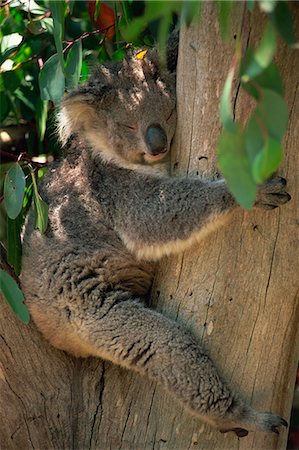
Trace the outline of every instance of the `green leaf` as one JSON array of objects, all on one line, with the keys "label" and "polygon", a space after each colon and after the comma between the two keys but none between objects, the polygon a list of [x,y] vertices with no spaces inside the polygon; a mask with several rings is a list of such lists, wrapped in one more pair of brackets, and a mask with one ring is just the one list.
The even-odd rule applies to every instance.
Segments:
[{"label": "green leaf", "polygon": [[247,9],[252,13],[254,9],[255,4],[255,0],[247,0]]},{"label": "green leaf", "polygon": [[266,89],[262,89],[262,98],[260,103],[257,107],[256,112],[257,116],[262,122],[269,133],[270,137],[279,141],[281,140],[287,128],[288,118],[288,111],[286,103],[280,95],[273,91]]},{"label": "green leaf", "polygon": [[263,147],[264,143],[264,137],[255,114],[253,114],[248,121],[245,130],[245,143],[246,151],[252,167],[252,165],[256,157],[261,151]]},{"label": "green leaf", "polygon": [[227,40],[229,31],[230,20],[232,12],[232,10],[234,2],[232,1],[225,1],[219,0],[218,2],[217,0],[218,12],[218,18],[220,26],[221,34],[224,39]]},{"label": "green leaf", "polygon": [[275,53],[276,47],[276,38],[274,26],[271,22],[268,22],[264,35],[258,47],[253,54],[245,71],[245,74],[243,74],[243,81],[248,81],[248,79],[254,78],[262,72],[271,62]]},{"label": "green leaf", "polygon": [[66,4],[64,0],[52,0],[49,4],[53,20],[54,28],[54,39],[56,48],[61,66],[62,71],[64,71],[64,65],[63,48],[62,43],[64,36],[64,19],[66,8]]},{"label": "green leaf", "polygon": [[19,288],[15,280],[11,276],[1,269],[0,270],[0,290],[2,294],[12,309],[23,323],[28,324],[30,320],[29,312],[26,306],[23,302],[24,302],[24,297],[22,292]]},{"label": "green leaf", "polygon": [[75,4],[75,0],[69,0],[68,2],[68,6],[70,10],[71,15],[72,14],[74,5]]},{"label": "green leaf", "polygon": [[249,80],[249,83],[242,83],[242,85],[247,92],[258,101],[260,100],[260,95],[259,88],[263,88],[271,90],[282,96],[283,96],[284,92],[283,85],[279,70],[276,64],[272,62],[261,74],[256,77],[253,83]]},{"label": "green leaf", "polygon": [[274,9],[276,5],[277,0],[259,0],[260,8],[263,11],[267,13],[271,13]]},{"label": "green leaf", "polygon": [[21,34],[17,33],[11,33],[13,34],[6,35],[2,37],[1,38],[1,52],[2,54],[7,51],[9,51],[11,52],[15,50],[23,40],[23,36]]},{"label": "green leaf", "polygon": [[4,185],[4,203],[7,214],[9,218],[14,219],[18,216],[22,208],[24,196],[25,182],[25,177],[23,171],[18,163],[14,163],[7,173],[5,178]]},{"label": "green leaf", "polygon": [[229,188],[239,204],[246,209],[250,209],[254,204],[256,196],[256,185],[252,177],[249,159],[246,151],[243,133],[240,126],[237,126],[235,134],[224,130],[219,138],[217,150],[218,157],[218,161],[221,171],[227,182]]},{"label": "green leaf", "polygon": [[100,11],[101,1],[102,0],[96,0],[95,10],[94,15],[94,20],[96,21],[98,17]]},{"label": "green leaf", "polygon": [[14,93],[15,97],[17,98],[23,103],[30,109],[33,111],[35,111],[35,107],[33,103],[31,102],[27,96],[25,96],[23,92],[19,89],[17,89]]},{"label": "green leaf", "polygon": [[35,214],[35,227],[39,229],[41,233],[45,233],[48,223],[48,205],[43,201],[38,192],[37,185],[35,177],[35,173],[31,172],[32,179],[34,192],[33,193],[34,200]]},{"label": "green leaf", "polygon": [[274,11],[274,21],[277,29],[283,38],[287,43],[287,44],[291,46],[295,45],[297,41],[294,29],[294,21],[293,16],[286,1],[279,1]]},{"label": "green leaf", "polygon": [[41,100],[40,97],[37,101],[36,108],[36,121],[39,139],[41,141],[43,141],[45,132],[46,130],[46,124],[48,113],[48,100]]},{"label": "green leaf", "polygon": [[8,70],[10,71],[4,71],[1,73],[1,77],[3,85],[5,90],[10,92],[12,93],[20,86],[22,79],[22,71],[12,70]]},{"label": "green leaf", "polygon": [[52,100],[55,104],[59,103],[63,96],[65,88],[65,80],[63,72],[60,65],[59,60],[58,53],[50,57],[45,63],[43,67],[40,72],[39,79],[39,84],[41,95],[42,100]]},{"label": "green leaf", "polygon": [[21,271],[21,258],[22,254],[21,235],[20,237],[21,231],[21,219],[20,215],[14,220],[8,218],[7,229],[7,257],[9,265],[14,268],[16,275],[19,275]]},{"label": "green leaf", "polygon": [[187,25],[187,27],[189,27],[193,21],[197,20],[200,16],[202,4],[202,1],[198,1],[194,2],[193,0],[186,0],[182,2],[182,6],[181,10],[180,19],[182,23]]},{"label": "green leaf", "polygon": [[46,28],[47,30],[50,34],[54,34],[54,26],[53,19],[51,18],[43,18],[45,19],[41,19],[41,23],[42,27]]},{"label": "green leaf", "polygon": [[227,77],[221,97],[220,101],[219,110],[220,117],[225,129],[228,131],[233,132],[236,130],[236,126],[233,120],[233,115],[231,103],[231,95],[232,85],[234,74],[234,69],[231,69]]},{"label": "green leaf", "polygon": [[9,100],[6,94],[5,93],[0,91],[0,122],[2,122],[6,117],[8,113],[9,109]]},{"label": "green leaf", "polygon": [[66,84],[68,90],[73,88],[77,86],[79,81],[81,71],[82,63],[82,43],[80,38],[75,44],[73,44],[68,54],[67,58],[65,71],[66,73]]},{"label": "green leaf", "polygon": [[253,176],[256,182],[260,184],[266,181],[272,174],[276,172],[282,162],[283,158],[283,150],[281,144],[274,140],[269,138],[261,152],[257,155],[254,161],[253,166]]}]

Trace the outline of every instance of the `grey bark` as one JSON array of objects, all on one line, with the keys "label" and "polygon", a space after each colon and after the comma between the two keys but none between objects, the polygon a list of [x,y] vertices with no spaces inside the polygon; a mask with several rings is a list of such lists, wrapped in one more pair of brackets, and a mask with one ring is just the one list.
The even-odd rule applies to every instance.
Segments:
[{"label": "grey bark", "polygon": [[[298,155],[299,129],[297,124],[299,108],[298,78],[299,54],[281,44],[277,58],[282,70],[290,116],[289,127],[285,140],[287,155],[280,173],[286,177],[293,200],[281,209],[270,212],[256,211],[251,212],[237,211],[229,224],[206,239],[200,246],[176,258],[165,259],[161,264],[153,289],[153,304],[168,315],[187,325],[206,347],[224,378],[257,408],[279,413],[289,419],[298,353],[298,206]],[[221,435],[190,416],[180,405],[158,386],[142,377],[98,359],[76,359],[51,347],[40,335],[33,324],[21,325],[1,299],[0,335],[0,449],[7,449],[206,449],[283,449],[286,445],[287,432],[282,432],[279,437],[253,433],[239,441],[234,434]],[[227,46],[220,39],[213,3],[205,3],[200,23],[181,33],[178,79],[178,129],[174,146],[172,166],[174,174],[189,173],[214,174],[216,169],[214,149],[219,132],[218,107],[219,98],[233,53],[234,37],[242,28],[244,46],[258,39],[265,23],[258,13],[250,23],[243,3],[237,5]],[[235,85],[234,108],[237,117],[244,118],[248,112],[248,101]],[[297,24],[299,12],[296,7]]]}]

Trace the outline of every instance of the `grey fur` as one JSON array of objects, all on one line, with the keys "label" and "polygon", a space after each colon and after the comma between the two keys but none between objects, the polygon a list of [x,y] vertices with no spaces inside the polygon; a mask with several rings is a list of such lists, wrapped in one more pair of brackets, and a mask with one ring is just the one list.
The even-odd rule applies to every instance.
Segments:
[{"label": "grey fur", "polygon": [[[51,166],[41,186],[41,195],[49,205],[49,228],[44,236],[34,229],[33,214],[29,218],[24,239],[22,285],[32,317],[43,334],[54,346],[78,356],[98,356],[143,374],[160,383],[180,400],[191,412],[224,432],[233,431],[239,436],[247,435],[247,429],[257,429],[277,432],[277,427],[287,424],[281,417],[253,410],[234,395],[220,379],[210,360],[189,332],[180,325],[146,306],[146,298],[151,286],[157,259],[187,248],[226,218],[236,205],[223,180],[212,181],[195,178],[170,178],[167,174],[167,154],[175,129],[175,80],[173,74],[158,68],[155,54],[150,54],[141,60],[133,56],[124,62],[101,67],[90,81],[69,95],[62,103],[60,122],[60,134],[65,147],[66,159]],[[257,206],[269,208],[285,203],[290,198],[285,191],[285,181],[276,177],[260,189]],[[150,159],[144,138],[147,128],[153,124],[160,125],[167,135],[167,147],[161,157]]]}]

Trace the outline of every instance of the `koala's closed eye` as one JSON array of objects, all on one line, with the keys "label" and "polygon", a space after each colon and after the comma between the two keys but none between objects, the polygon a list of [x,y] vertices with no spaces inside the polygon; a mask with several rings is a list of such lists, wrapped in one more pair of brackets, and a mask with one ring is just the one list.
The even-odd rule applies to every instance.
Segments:
[{"label": "koala's closed eye", "polygon": [[121,123],[120,125],[126,128],[127,129],[132,130],[130,131],[137,132],[138,130],[138,125],[136,124],[127,124]]}]

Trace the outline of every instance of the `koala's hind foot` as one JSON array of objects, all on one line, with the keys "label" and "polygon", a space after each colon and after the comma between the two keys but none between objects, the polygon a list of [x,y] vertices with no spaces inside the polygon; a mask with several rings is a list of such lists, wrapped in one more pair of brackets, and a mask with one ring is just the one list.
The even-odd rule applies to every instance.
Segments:
[{"label": "koala's hind foot", "polygon": [[227,417],[231,416],[231,421],[236,424],[233,426],[224,427],[220,424],[219,429],[221,433],[233,432],[239,437],[243,437],[247,436],[249,430],[256,431],[272,432],[278,434],[279,434],[279,429],[281,426],[288,427],[288,423],[285,419],[278,415],[273,414],[269,412],[261,412],[257,411],[246,405],[241,406],[237,404],[237,406],[232,406],[227,412]]},{"label": "koala's hind foot", "polygon": [[276,208],[286,203],[291,200],[291,196],[287,193],[285,189],[286,185],[286,180],[281,177],[274,177],[261,186],[259,188],[257,199],[255,206],[261,208],[269,210]]},{"label": "koala's hind foot", "polygon": [[[96,291],[82,298],[81,309],[78,302],[69,303],[67,315],[61,313],[55,324],[60,323],[60,334],[59,343],[57,342],[58,330],[49,330],[49,322],[45,313],[46,324],[44,332],[53,344],[78,356],[98,356],[145,375],[161,384],[170,392],[194,415],[223,432],[233,431],[239,436],[246,436],[247,430],[258,430],[277,432],[280,425],[287,425],[283,419],[270,413],[261,413],[254,410],[236,397],[222,381],[211,361],[190,333],[177,323],[146,307],[140,299],[131,297],[130,293],[121,290],[103,293]],[[35,321],[39,320],[41,315],[35,315]],[[73,348],[69,347],[72,341]],[[80,296],[78,291],[76,298]]]}]

